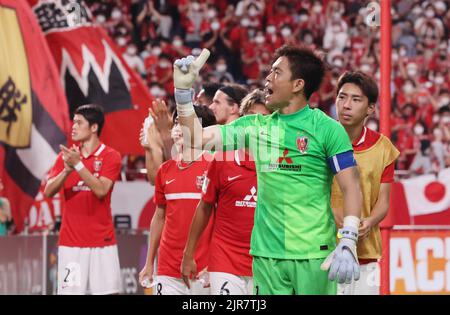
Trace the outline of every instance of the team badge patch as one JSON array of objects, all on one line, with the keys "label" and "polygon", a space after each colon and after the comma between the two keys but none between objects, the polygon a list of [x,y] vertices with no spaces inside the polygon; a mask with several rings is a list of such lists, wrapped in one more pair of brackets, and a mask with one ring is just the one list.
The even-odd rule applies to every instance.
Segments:
[{"label": "team badge patch", "polygon": [[205,195],[206,194],[208,186],[210,181],[208,177],[205,177],[203,183],[202,187],[202,191]]},{"label": "team badge patch", "polygon": [[307,153],[306,152],[308,148],[308,144],[309,142],[308,137],[304,136],[305,137],[298,137],[296,141],[297,147],[299,150],[301,154]]},{"label": "team badge patch", "polygon": [[204,175],[200,176],[197,176],[196,179],[196,185],[198,189],[202,189],[203,183],[206,176]]},{"label": "team badge patch", "polygon": [[102,161],[100,160],[95,160],[94,163],[94,170],[95,172],[99,172],[101,169],[102,165]]}]

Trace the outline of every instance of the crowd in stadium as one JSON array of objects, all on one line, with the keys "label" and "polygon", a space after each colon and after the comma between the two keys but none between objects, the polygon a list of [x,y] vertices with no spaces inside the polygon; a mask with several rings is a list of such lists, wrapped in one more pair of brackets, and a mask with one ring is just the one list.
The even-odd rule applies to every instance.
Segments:
[{"label": "crowd in stadium", "polygon": [[[94,15],[96,22],[100,23],[123,51],[124,59],[144,78],[153,97],[166,99],[169,104],[173,103],[172,61],[188,54],[198,55],[202,48],[208,48],[212,53],[207,65],[202,71],[202,81],[198,83],[197,92],[203,82],[234,82],[246,85],[252,90],[263,85],[271,63],[270,59],[274,50],[286,43],[304,44],[322,50],[330,68],[320,90],[311,97],[310,104],[336,118],[335,87],[338,77],[348,69],[359,69],[380,81],[380,33],[378,27],[369,27],[366,23],[368,1],[312,1],[216,0],[182,1],[104,0],[100,1],[86,1]],[[450,166],[450,39],[450,1],[420,1],[394,0],[392,10],[392,140],[401,153],[395,168],[411,175],[435,172]],[[367,121],[367,127],[378,130],[378,114]],[[135,169],[142,167],[143,159],[139,157],[129,157]]]},{"label": "crowd in stadium", "polygon": [[[135,287],[157,295],[224,295],[277,294],[380,295],[391,290],[380,267],[392,269],[392,259],[381,254],[389,251],[390,237],[382,239],[380,225],[392,207],[416,225],[415,216],[446,211],[449,183],[445,178],[450,166],[450,0],[409,1],[392,0],[392,66],[384,68],[391,72],[391,136],[379,134],[380,125],[381,35],[376,2],[351,0],[78,0],[75,7],[84,1],[90,7],[74,20],[75,10],[64,18],[66,1],[44,2],[31,0],[16,7],[32,17],[17,20],[25,35],[38,34],[43,45],[45,38],[61,71],[33,69],[30,73],[47,74],[46,83],[62,77],[72,120],[70,144],[62,143],[66,135],[43,141],[52,145],[49,157],[60,151],[44,181],[33,172],[28,186],[15,184],[14,173],[23,180],[23,171],[39,168],[26,164],[28,155],[6,153],[16,164],[4,161],[13,172],[4,178],[8,198],[0,198],[0,236],[58,233],[57,253],[51,259],[54,294],[125,294],[127,264],[120,257],[116,233],[134,237],[148,231],[146,257],[141,243],[139,261],[133,262]],[[52,103],[35,104],[46,100],[41,78],[30,76],[33,99],[33,132],[41,133],[38,107],[51,114]],[[134,126],[134,136],[121,137],[127,142],[140,132],[133,149],[119,150],[102,131],[105,123],[116,132]],[[440,177],[424,176],[394,184],[403,191],[390,197],[394,180],[442,171]],[[122,184],[113,202],[113,188],[120,175],[122,181],[142,181]],[[66,44],[80,38],[80,49],[65,50]],[[59,86],[50,99],[61,108]],[[110,115],[134,108],[132,115]],[[74,61],[81,55],[81,76]],[[3,86],[16,88],[12,77]],[[70,121],[63,114],[58,122],[63,125]],[[387,230],[398,224],[391,216]],[[0,38],[9,47],[17,41]],[[6,96],[11,100],[20,96],[20,91]],[[34,14],[39,22],[27,27]],[[17,27],[8,20],[0,27]],[[16,69],[6,67],[7,72],[16,75]],[[45,60],[29,53],[31,60]],[[88,42],[99,37],[98,46]],[[0,17],[5,0],[0,0]],[[0,196],[4,187],[0,176]],[[11,283],[21,278],[11,275]],[[98,70],[104,54],[104,67]],[[430,218],[432,224],[444,221]],[[42,128],[44,136],[52,133]],[[40,26],[46,37],[37,31]]]}]

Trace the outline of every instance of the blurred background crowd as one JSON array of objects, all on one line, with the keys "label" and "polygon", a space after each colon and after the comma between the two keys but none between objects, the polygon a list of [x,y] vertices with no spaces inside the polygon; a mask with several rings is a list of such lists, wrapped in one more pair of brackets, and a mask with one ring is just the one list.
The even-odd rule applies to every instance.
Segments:
[{"label": "blurred background crowd", "polygon": [[[103,26],[122,50],[125,61],[142,76],[153,96],[173,104],[172,64],[174,60],[189,54],[198,55],[202,48],[208,48],[212,53],[207,65],[201,72],[201,76],[196,91],[200,89],[203,82],[234,82],[247,85],[250,90],[262,87],[272,61],[273,51],[286,43],[309,45],[322,51],[330,69],[318,93],[312,94],[310,105],[321,109],[336,118],[335,88],[338,77],[346,70],[358,69],[371,75],[379,81],[380,75],[380,36],[379,27],[370,27],[366,23],[368,1],[266,0],[107,0],[98,1],[87,0],[96,22]],[[397,175],[406,176],[435,172],[450,166],[450,0],[428,1],[392,0],[392,18],[392,140],[401,153],[396,165]],[[144,158],[139,156],[127,156],[126,163],[130,170],[125,177],[129,180],[146,178],[138,170],[144,168]],[[378,114],[367,121],[367,127],[377,130],[379,125]]]}]

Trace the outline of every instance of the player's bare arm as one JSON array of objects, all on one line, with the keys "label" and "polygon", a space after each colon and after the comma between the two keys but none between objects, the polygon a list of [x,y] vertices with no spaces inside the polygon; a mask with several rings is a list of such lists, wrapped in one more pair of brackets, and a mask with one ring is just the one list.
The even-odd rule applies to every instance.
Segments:
[{"label": "player's bare arm", "polygon": [[198,150],[202,150],[205,148],[210,149],[214,149],[217,151],[222,151],[222,139],[219,127],[218,125],[215,125],[204,128],[202,128],[201,124],[198,118],[195,113],[188,117],[181,117],[179,114],[179,122],[183,129],[183,135],[187,134],[189,138],[185,138],[185,142],[189,148],[197,149]]},{"label": "player's bare arm", "polygon": [[344,210],[343,227],[339,231],[338,236],[340,240],[336,248],[325,260],[321,267],[324,270],[329,270],[328,278],[332,281],[337,279],[338,283],[351,283],[352,280],[359,280],[360,276],[360,272],[356,248],[362,205],[362,195],[360,185],[359,173],[356,166],[351,166],[339,171],[335,176],[343,195],[344,203]]},{"label": "player's bare arm", "polygon": [[175,98],[177,105],[177,109],[179,121],[183,129],[183,133],[185,136],[185,145],[189,145],[195,149],[201,150],[205,147],[209,148],[215,148],[215,150],[221,150],[222,144],[220,131],[218,126],[212,126],[203,128],[194,111],[192,100],[193,94],[192,86],[197,78],[200,70],[206,62],[211,52],[206,49],[205,48],[197,59],[192,56],[176,60],[174,64],[174,74]]},{"label": "player's bare arm", "polygon": [[335,176],[339,186],[343,194],[344,204],[344,218],[347,216],[354,216],[360,218],[361,214],[362,204],[362,195],[360,187],[360,182],[359,173],[356,166],[344,169],[337,174]]},{"label": "player's bare arm", "polygon": [[[336,179],[341,189],[343,189],[341,184],[339,182],[339,178],[344,181],[343,185],[346,185],[347,189],[360,189],[359,180],[359,173],[357,167],[353,167],[344,170],[340,172],[336,175]],[[335,223],[338,228],[342,228],[344,221],[344,217],[348,215],[356,215],[357,209],[352,206],[348,207],[344,206],[344,209],[338,209],[333,208],[333,214]],[[347,194],[347,203],[345,203],[345,194],[344,197],[344,205],[349,204],[351,205],[359,203],[354,197],[359,195],[357,194],[353,196],[351,192]],[[357,187],[351,187],[353,183],[357,183]],[[350,188],[345,184],[349,181],[350,183]],[[361,200],[361,210],[362,208],[362,194],[360,194]],[[347,171],[349,174],[342,174]]]},{"label": "player's bare arm", "polygon": [[155,181],[157,172],[159,167],[163,162],[162,153],[162,151],[156,153],[153,151],[154,152],[149,151],[145,151],[145,164],[147,172],[147,177],[151,185],[155,185]]},{"label": "player's bare arm", "polygon": [[343,224],[343,209],[336,208],[332,208],[332,210],[336,226],[338,227],[336,228],[341,228]]},{"label": "player's bare arm", "polygon": [[67,177],[69,176],[70,172],[69,172],[64,169],[56,176],[48,180],[44,190],[44,194],[46,198],[50,198],[54,196],[62,187]]},{"label": "player's bare arm", "polygon": [[[100,176],[99,178],[95,177],[86,167],[83,167],[77,170],[80,177],[91,190],[97,198],[101,199],[105,197],[112,188],[113,186],[113,181],[108,178]],[[65,162],[68,166],[72,167],[76,167],[81,162],[81,157],[79,149],[75,145],[70,149],[63,145],[59,145],[63,153],[63,158]]]},{"label": "player's bare arm", "polygon": [[362,218],[360,227],[359,232],[359,236],[362,240],[367,237],[372,227],[377,226],[386,216],[388,212],[389,207],[390,197],[391,183],[382,183],[380,187],[380,191],[379,192],[377,201],[372,210],[369,217],[365,218]]},{"label": "player's bare arm", "polygon": [[194,277],[197,275],[196,264],[194,257],[196,248],[199,240],[208,223],[213,209],[213,205],[205,202],[201,200],[198,205],[192,221],[187,241],[183,255],[183,258],[181,266],[181,270],[182,278],[187,287],[190,288],[189,279],[191,275]]},{"label": "player's bare arm", "polygon": [[165,222],[165,206],[158,206],[153,217],[150,225],[150,229],[149,242],[146,261],[145,265],[139,274],[139,283],[143,283],[144,279],[147,278],[152,283],[153,279],[154,262],[159,245],[161,237]]},{"label": "player's bare arm", "polygon": [[161,141],[161,147],[163,151],[164,157],[164,161],[165,161],[171,158],[171,153],[172,147],[174,143],[171,137],[171,130],[173,126],[172,120],[166,103],[162,99],[157,99],[152,102],[153,108],[148,108],[154,120],[154,126],[156,127],[159,141]]},{"label": "player's bare arm", "polygon": [[46,198],[51,198],[57,193],[60,191],[65,181],[70,174],[74,169],[70,166],[64,161],[64,169],[57,175],[53,177],[48,180],[44,190],[44,194]]}]

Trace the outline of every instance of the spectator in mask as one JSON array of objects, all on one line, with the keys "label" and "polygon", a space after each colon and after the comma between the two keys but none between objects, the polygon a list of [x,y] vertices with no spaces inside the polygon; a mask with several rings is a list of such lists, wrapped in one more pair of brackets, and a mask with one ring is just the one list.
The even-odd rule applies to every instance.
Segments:
[{"label": "spectator in mask", "polygon": [[330,52],[334,51],[342,53],[344,49],[347,44],[348,38],[348,34],[343,26],[342,21],[338,20],[330,21],[325,30],[325,34],[323,40],[323,48]]},{"label": "spectator in mask", "polygon": [[127,48],[123,56],[125,60],[130,67],[131,68],[142,76],[145,76],[145,68],[144,63],[141,58],[137,55],[137,48],[135,44],[130,44]]},{"label": "spectator in mask", "polygon": [[426,174],[430,173],[433,169],[432,170],[431,148],[431,144],[429,140],[421,140],[420,143],[420,149],[419,151],[414,158],[413,162],[409,168],[410,173],[414,174],[415,175]]},{"label": "spectator in mask", "polygon": [[437,44],[443,37],[445,33],[444,25],[440,19],[436,17],[435,10],[432,4],[430,2],[425,8],[424,12],[424,16],[419,17],[414,24],[414,30],[416,35],[427,47],[434,48]]},{"label": "spectator in mask", "polygon": [[227,66],[226,59],[222,56],[221,56],[217,59],[213,73],[219,80],[220,81],[224,78],[225,78],[229,81],[227,82],[234,82],[233,76],[232,76],[230,72],[227,71]]},{"label": "spectator in mask", "polygon": [[441,129],[436,127],[433,131],[433,140],[431,144],[431,147],[434,154],[435,160],[434,160],[437,173],[438,172],[445,168],[445,164],[446,148],[444,142],[444,135]]}]

